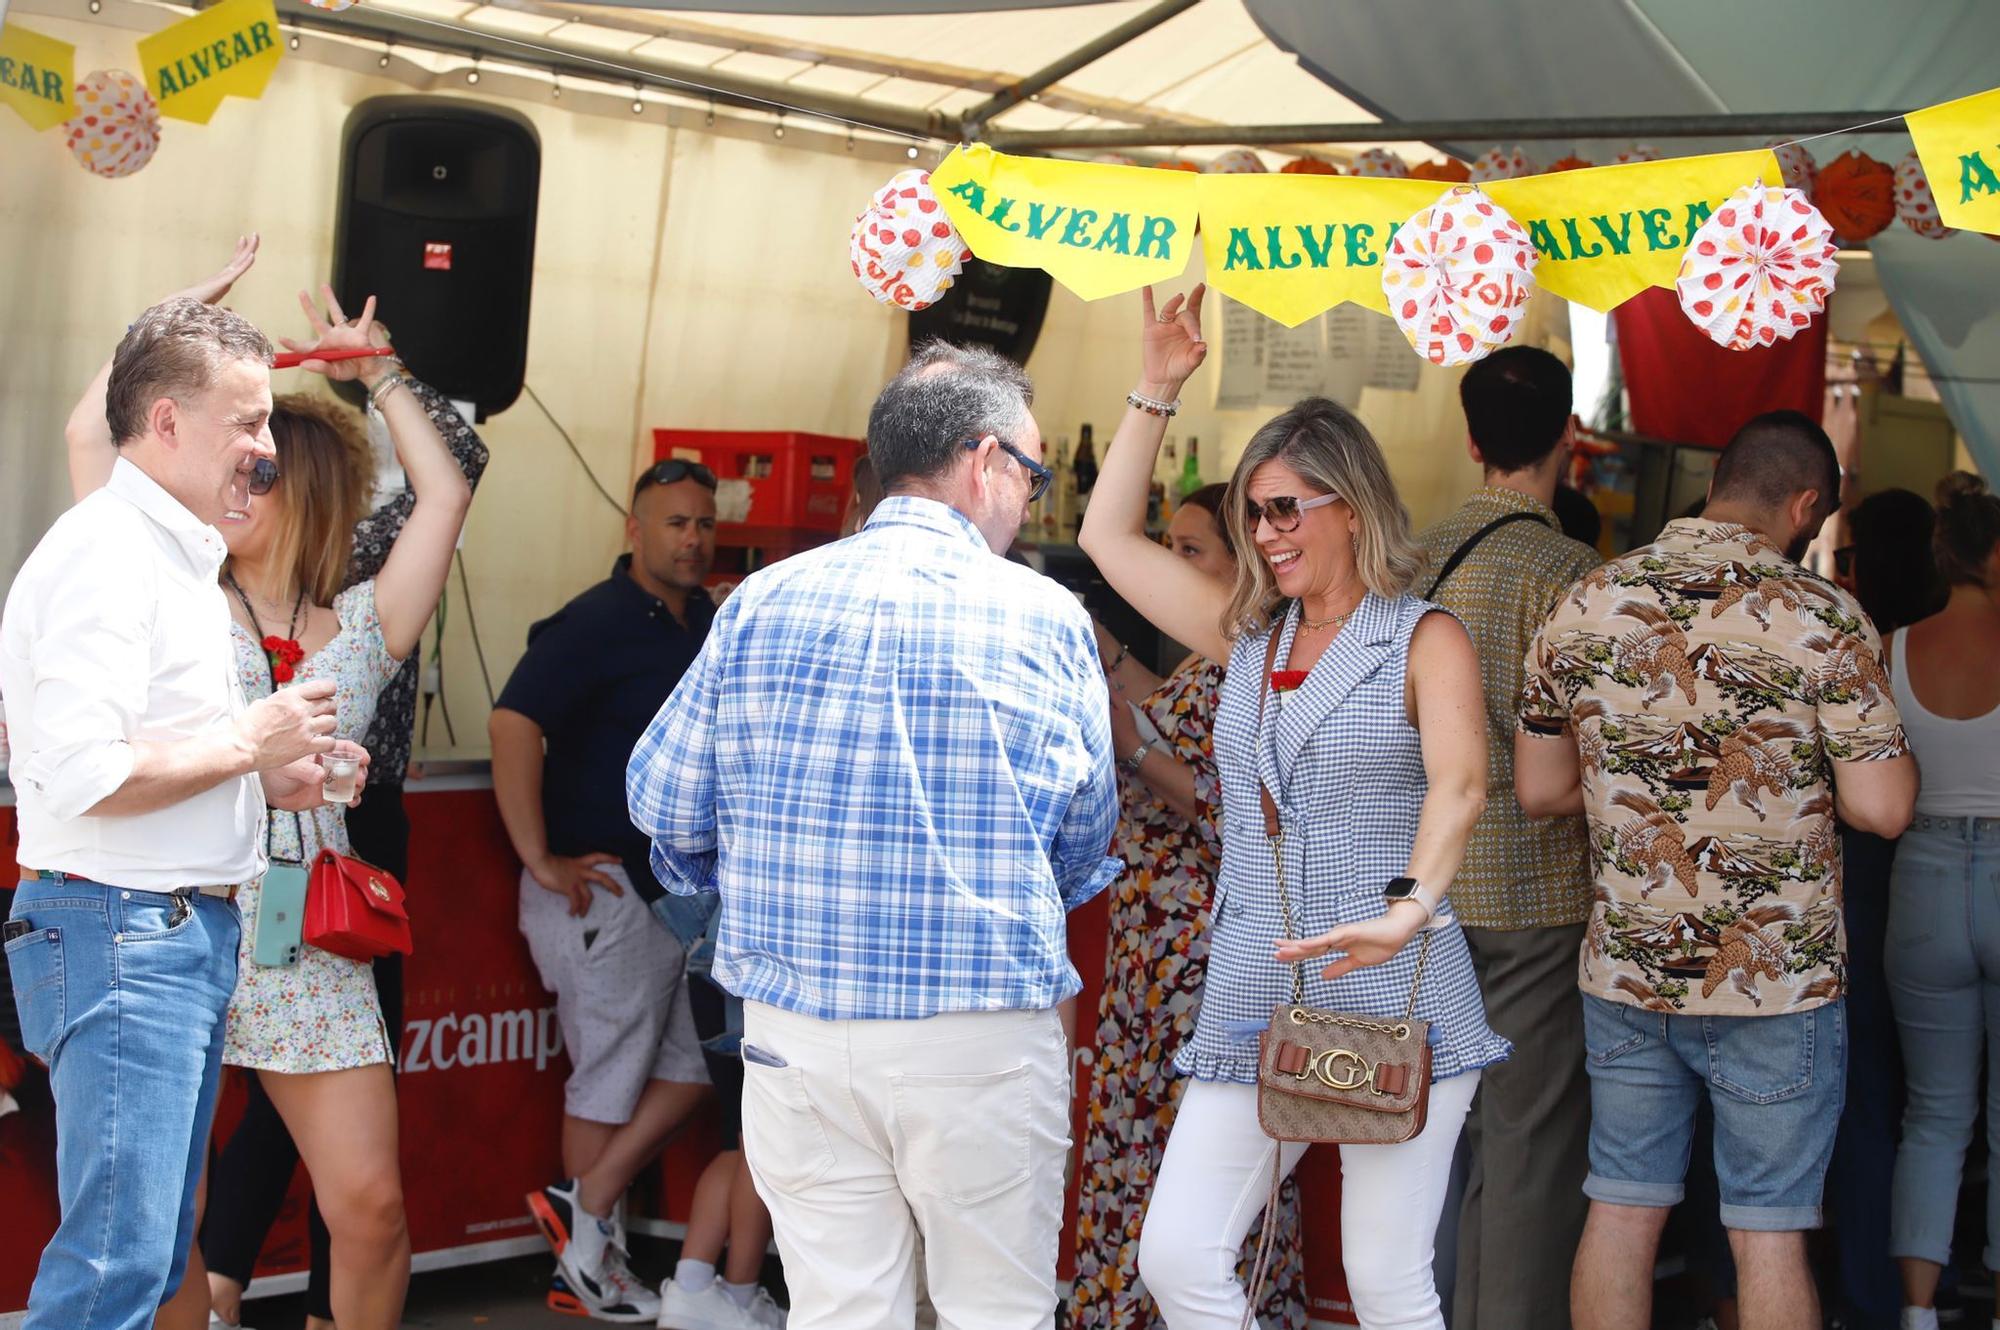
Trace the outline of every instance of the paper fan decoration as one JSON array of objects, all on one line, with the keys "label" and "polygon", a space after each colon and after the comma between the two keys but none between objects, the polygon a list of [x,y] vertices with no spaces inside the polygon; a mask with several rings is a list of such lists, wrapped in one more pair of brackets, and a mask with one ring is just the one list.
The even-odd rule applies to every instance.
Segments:
[{"label": "paper fan decoration", "polygon": [[1395,152],[1382,148],[1371,148],[1356,156],[1352,164],[1351,173],[1358,177],[1387,178],[1408,178],[1411,173],[1406,163]]},{"label": "paper fan decoration", "polygon": [[1470,169],[1465,163],[1452,159],[1426,161],[1410,168],[1410,177],[1444,183],[1466,183],[1470,176]]},{"label": "paper fan decoration", "polygon": [[1153,164],[1157,169],[1172,170],[1193,173],[1201,173],[1203,169],[1199,163],[1186,159],[1173,159]]},{"label": "paper fan decoration", "polygon": [[128,72],[99,70],[90,74],[73,88],[74,114],[63,126],[67,144],[79,163],[92,172],[109,179],[132,175],[150,162],[160,143],[161,123],[158,105],[142,81]]},{"label": "paper fan decoration", "polygon": [[877,301],[911,311],[926,309],[949,287],[972,255],[935,198],[929,172],[912,168],[898,173],[878,192],[868,208],[857,218],[850,239],[850,263],[855,276]]},{"label": "paper fan decoration", "polygon": [[1778,139],[1767,144],[1778,160],[1786,186],[1806,194],[1809,198],[1813,195],[1817,169],[1816,161],[1808,149],[1801,144]]},{"label": "paper fan decoration", "polygon": [[1282,165],[1279,174],[1289,174],[1341,175],[1340,169],[1336,165],[1321,158],[1307,156],[1291,160]]},{"label": "paper fan decoration", "polygon": [[305,0],[306,3],[314,8],[330,12],[341,12],[354,6],[359,0]]},{"label": "paper fan decoration", "polygon": [[1849,150],[1819,171],[1812,198],[1832,227],[1837,243],[1844,247],[1858,246],[1887,227],[1896,216],[1895,173],[1889,166],[1863,154]]},{"label": "paper fan decoration", "polygon": [[1382,284],[1392,315],[1414,349],[1438,366],[1453,366],[1479,359],[1511,340],[1522,324],[1522,312],[1535,287],[1533,272],[1538,257],[1524,228],[1482,190],[1469,184],[1455,186],[1397,230],[1384,255]]},{"label": "paper fan decoration", "polygon": [[1801,191],[1752,183],[1725,200],[1691,238],[1675,284],[1683,312],[1714,341],[1733,351],[1768,346],[1792,337],[1812,323],[1833,290],[1838,269],[1831,224]]},{"label": "paper fan decoration", "polygon": [[1499,147],[1491,148],[1472,163],[1469,173],[1470,183],[1477,184],[1521,177],[1534,174],[1536,167],[1523,148],[1518,145],[1510,151]]},{"label": "paper fan decoration", "polygon": [[1896,208],[1899,217],[1913,231],[1926,238],[1943,239],[1955,233],[1955,229],[1942,222],[1924,169],[1916,152],[1912,151],[1899,164],[1894,173]]},{"label": "paper fan decoration", "polygon": [[1126,155],[1114,153],[1109,153],[1096,156],[1091,159],[1092,163],[1126,166],[1139,166],[1137,160]]},{"label": "paper fan decoration", "polygon": [[1615,155],[1614,161],[1618,164],[1627,164],[1635,162],[1659,161],[1661,154],[1657,148],[1648,144],[1633,144]]},{"label": "paper fan decoration", "polygon": [[1254,173],[1266,173],[1268,169],[1259,155],[1253,149],[1239,148],[1224,152],[1211,161],[1207,169],[1208,173],[1225,174]]},{"label": "paper fan decoration", "polygon": [[1593,163],[1578,156],[1570,155],[1557,160],[1545,169],[1543,173],[1558,173],[1572,170],[1592,168]]}]

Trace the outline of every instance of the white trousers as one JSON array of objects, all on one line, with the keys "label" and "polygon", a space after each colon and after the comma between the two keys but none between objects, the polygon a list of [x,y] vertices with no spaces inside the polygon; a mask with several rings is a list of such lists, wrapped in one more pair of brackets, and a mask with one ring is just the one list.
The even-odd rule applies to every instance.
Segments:
[{"label": "white trousers", "polygon": [[[1263,1133],[1257,1118],[1255,1086],[1199,1081],[1186,1085],[1145,1218],[1138,1261],[1143,1281],[1171,1330],[1238,1330],[1246,1307],[1246,1293],[1236,1274],[1246,1235],[1268,1199],[1272,1152],[1282,1148]],[[1453,1153],[1480,1077],[1475,1071],[1432,1084],[1425,1130],[1409,1142],[1390,1146],[1341,1146],[1341,1230],[1343,1262],[1356,1317],[1364,1330],[1443,1330],[1444,1324],[1432,1276],[1435,1238],[1450,1176]],[[1284,1143],[1280,1169],[1288,1176],[1308,1146]]]},{"label": "white trousers", "polygon": [[1070,1107],[1067,1045],[1055,1011],[946,1014],[919,1021],[823,1021],[755,1003],[745,1003],[743,1137],[753,1180],[771,1215],[792,1299],[789,1330],[906,1330],[914,1323],[919,1236],[924,1279],[941,1330],[1048,1330],[1053,1324]]}]

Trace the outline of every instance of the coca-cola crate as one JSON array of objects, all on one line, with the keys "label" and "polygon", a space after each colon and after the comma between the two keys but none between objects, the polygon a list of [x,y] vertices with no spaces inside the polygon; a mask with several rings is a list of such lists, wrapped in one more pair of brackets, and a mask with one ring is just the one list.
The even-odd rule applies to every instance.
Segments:
[{"label": "coca-cola crate", "polygon": [[674,457],[702,462],[721,480],[744,480],[750,484],[749,512],[738,521],[721,523],[720,536],[730,542],[733,527],[838,534],[852,489],[854,465],[866,446],[861,440],[790,431],[726,431],[659,428],[653,431],[656,461]]}]

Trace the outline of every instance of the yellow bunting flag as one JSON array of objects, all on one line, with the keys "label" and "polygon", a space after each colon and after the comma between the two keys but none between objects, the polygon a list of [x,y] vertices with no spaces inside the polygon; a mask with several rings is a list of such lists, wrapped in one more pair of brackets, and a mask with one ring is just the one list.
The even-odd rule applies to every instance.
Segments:
[{"label": "yellow bunting flag", "polygon": [[1382,255],[1395,230],[1449,187],[1433,181],[1382,178],[1241,174],[1198,177],[1207,283],[1237,301],[1291,328],[1347,300],[1388,313],[1382,286]]},{"label": "yellow bunting flag", "polygon": [[1939,218],[1947,226],[2000,235],[2000,88],[1907,114],[1906,124],[1936,200]]},{"label": "yellow bunting flag", "polygon": [[46,130],[64,122],[73,114],[74,46],[9,23],[0,27],[0,99],[13,108],[36,130]]},{"label": "yellow bunting flag", "polygon": [[260,97],[281,55],[281,36],[273,0],[223,0],[219,3],[136,43],[147,84],[163,116],[206,124],[225,96]]},{"label": "yellow bunting flag", "polygon": [[1539,257],[1534,276],[1539,287],[1596,310],[1608,311],[1647,287],[1672,285],[1681,263],[1685,245],[1720,202],[1755,179],[1777,187],[1784,183],[1775,155],[1767,149],[1614,165],[1489,182],[1486,193],[1526,229]]},{"label": "yellow bunting flag", "polygon": [[1005,266],[1039,268],[1086,301],[1114,295],[1180,275],[1192,250],[1197,200],[1195,175],[1176,171],[1003,155],[982,144],[957,148],[932,172],[930,184],[954,225],[975,256]]}]

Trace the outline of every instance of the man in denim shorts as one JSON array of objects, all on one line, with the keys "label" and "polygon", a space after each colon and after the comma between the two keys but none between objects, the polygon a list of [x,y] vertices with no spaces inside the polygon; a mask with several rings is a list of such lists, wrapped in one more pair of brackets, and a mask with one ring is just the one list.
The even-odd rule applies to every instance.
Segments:
[{"label": "man in denim shorts", "polygon": [[1827,435],[1802,414],[1776,411],[1748,423],[1719,458],[1703,516],[1670,522],[1653,543],[1588,575],[1563,597],[1529,648],[1516,749],[1516,794],[1529,815],[1587,814],[1597,896],[1579,959],[1592,1113],[1586,1193],[1593,1201],[1572,1279],[1572,1319],[1579,1330],[1640,1330],[1651,1323],[1652,1271],[1660,1232],[1682,1189],[1701,1095],[1713,1105],[1721,1219],[1731,1236],[1745,1330],[1819,1330],[1820,1317],[1802,1235],[1821,1224],[1821,1192],[1844,1097],[1845,1057],[1838,814],[1848,825],[1893,838],[1910,820],[1917,777],[1880,662],[1880,640],[1856,601],[1796,562],[1838,503],[1840,471]]}]

